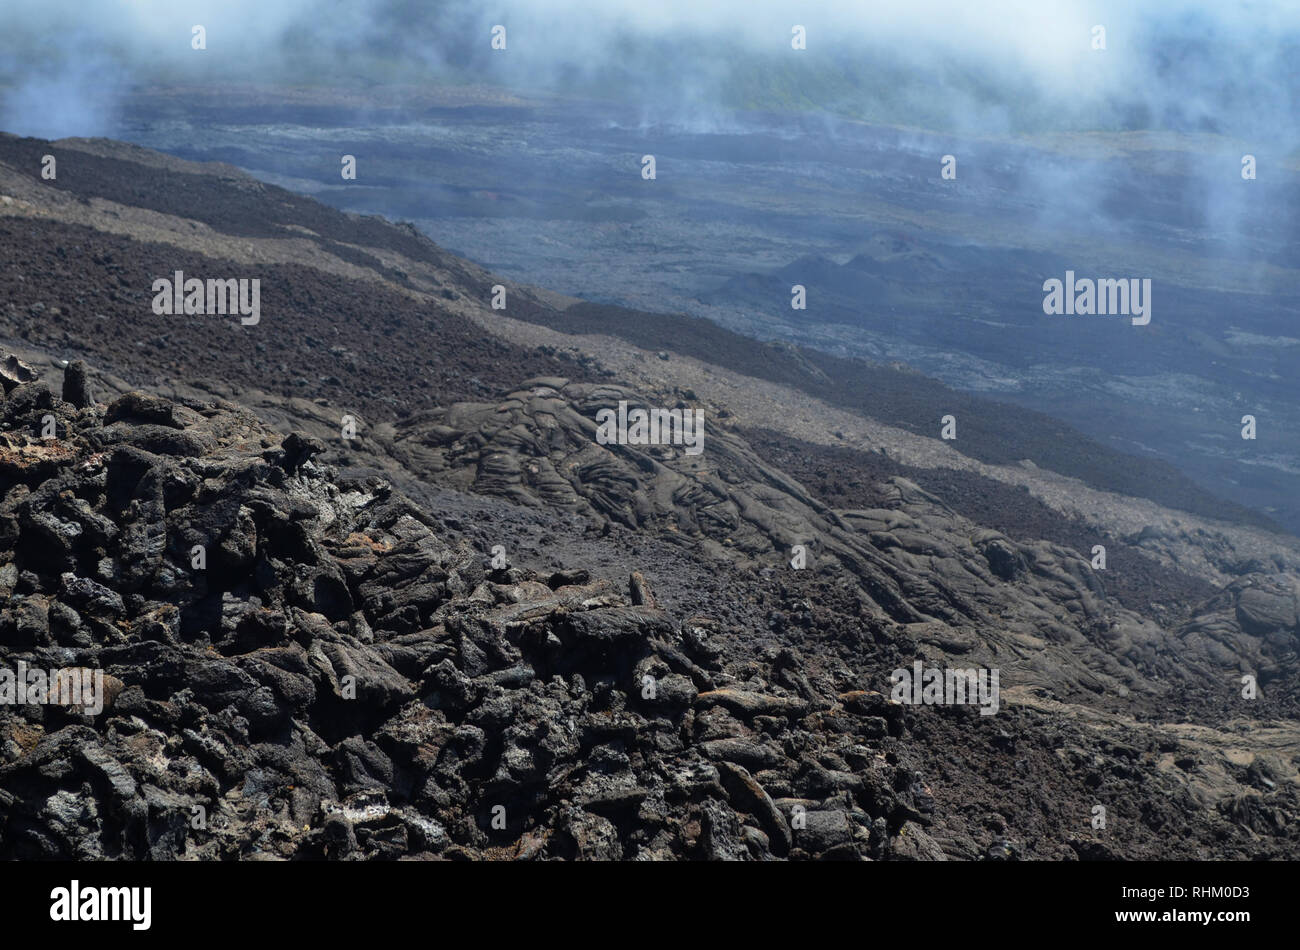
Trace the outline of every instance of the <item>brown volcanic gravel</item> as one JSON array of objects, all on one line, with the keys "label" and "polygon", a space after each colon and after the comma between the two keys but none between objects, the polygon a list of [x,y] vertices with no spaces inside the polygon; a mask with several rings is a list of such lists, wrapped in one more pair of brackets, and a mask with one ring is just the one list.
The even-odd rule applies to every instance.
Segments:
[{"label": "brown volcanic gravel", "polygon": [[[1063,517],[1016,487],[965,471],[899,465],[888,455],[815,445],[759,429],[743,432],[764,464],[729,424],[710,430],[710,466],[666,492],[669,465],[628,469],[613,452],[575,471],[574,498],[604,494],[612,507],[653,494],[665,518],[601,524],[571,508],[507,501],[469,458],[502,431],[501,456],[525,463],[557,455],[565,413],[542,392],[504,400],[528,376],[591,377],[533,336],[498,339],[461,316],[493,281],[408,229],[346,216],[220,167],[201,175],[138,149],[99,142],[98,155],[0,136],[0,158],[28,169],[37,150],[60,154],[60,190],[16,190],[23,220],[0,219],[0,336],[42,369],[51,357],[84,357],[117,388],[97,405],[33,381],[0,398],[0,654],[6,663],[68,656],[115,679],[105,715],[89,724],[60,709],[0,710],[0,857],[566,858],[1287,858],[1298,853],[1294,637],[1276,621],[1268,641],[1241,628],[1286,618],[1263,554],[1200,530],[1161,550],[1171,568],[1125,539],[1148,526],[1101,519],[1115,534]],[[513,293],[511,314],[571,332],[601,332],[713,361],[923,435],[949,391],[916,375],[735,337],[709,324],[585,304],[561,311]],[[973,554],[960,515],[1060,561],[1045,541],[1083,552],[1102,539],[1116,568],[1104,580],[1109,599],[1159,621],[1160,636],[1121,617],[1113,651],[1094,648],[1103,627],[1040,609],[1083,602],[1067,587],[991,579],[997,545]],[[1032,461],[1114,487],[1117,479],[1192,506],[1210,502],[1113,454],[1102,456],[1044,417],[992,403],[962,422],[984,461]],[[878,482],[899,475],[943,501],[892,496],[909,524],[847,548],[861,556],[793,572],[764,548],[791,519],[828,524],[806,495],[842,509],[882,506]],[[985,663],[1002,663],[1004,704],[996,717],[965,707],[888,702],[890,672],[915,660]],[[262,324],[242,328],[235,317],[153,316],[151,282],[180,268],[187,276],[262,280]],[[360,449],[335,450],[298,431],[281,441],[250,414],[328,427],[332,408],[405,421]],[[1173,624],[1214,590],[1175,569],[1189,547],[1223,569],[1253,561],[1186,635]],[[191,251],[41,219],[100,197],[99,222],[170,233]],[[1257,703],[1240,701],[1231,651],[1247,647],[1277,671]],[[716,386],[715,419],[765,417],[741,412],[767,383],[740,379]],[[302,264],[232,263],[254,239],[288,235]],[[437,287],[427,301],[371,279],[324,273],[335,257],[402,284]],[[161,375],[208,390],[169,398],[123,391],[119,374],[145,390]],[[999,614],[932,580],[971,577]],[[1200,663],[1204,676],[1162,691],[1150,682]],[[57,448],[33,437],[49,410],[60,422]],[[899,619],[868,598],[896,580]],[[198,802],[221,817],[200,835],[188,822]],[[461,400],[462,430],[426,408]],[[680,529],[702,513],[721,544]],[[1112,831],[1089,828],[1095,803],[1112,809]],[[910,602],[951,619],[908,623]],[[362,671],[352,699],[336,690],[344,672]],[[192,541],[212,551],[205,569],[189,561]],[[504,830],[487,822],[498,803],[511,816]],[[1211,666],[1205,656],[1226,642],[1229,662]],[[509,553],[506,569],[486,559],[498,543]],[[1109,611],[1089,585],[1090,618]],[[646,376],[680,361],[646,358]],[[930,553],[951,539],[966,558]],[[178,216],[161,226],[142,207]]]},{"label": "brown volcanic gravel", "polygon": [[[250,266],[51,221],[0,218],[0,333],[71,358],[84,354],[95,360],[107,356],[122,375],[150,381],[161,375],[198,385],[207,378],[307,399],[321,398],[375,421],[400,417],[411,411],[458,400],[492,398],[532,375],[563,375],[576,381],[589,378],[579,365],[486,336],[469,321],[433,305],[424,305],[374,283],[352,281],[300,265]],[[231,316],[160,316],[152,313],[152,282],[180,270],[188,277],[261,279],[261,322],[246,328]]]}]

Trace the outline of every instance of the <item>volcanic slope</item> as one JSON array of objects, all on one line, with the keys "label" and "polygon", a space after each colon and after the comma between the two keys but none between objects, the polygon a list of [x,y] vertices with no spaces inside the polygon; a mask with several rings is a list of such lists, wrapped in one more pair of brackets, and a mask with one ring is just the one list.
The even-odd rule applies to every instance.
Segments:
[{"label": "volcanic slope", "polygon": [[[1253,515],[1207,497],[1171,472],[1100,451],[1055,421],[951,393],[916,375],[743,340],[703,322],[602,309],[496,279],[401,225],[343,214],[241,175],[102,140],[51,143],[0,137],[0,340],[8,351],[0,416],[0,644],[7,666],[103,668],[112,704],[91,718],[52,704],[0,711],[0,854],[30,857],[291,857],[894,858],[1297,857],[1297,542]],[[618,403],[704,410],[705,451],[597,444],[595,412]],[[152,281],[180,270],[188,276],[261,279],[262,320],[152,314]],[[889,672],[916,663],[1000,671],[998,712],[891,701]],[[955,445],[930,437],[938,405],[959,406],[966,438]],[[40,180],[40,154],[58,155],[58,183]],[[188,822],[195,804],[215,816],[205,832]],[[854,372],[879,398],[849,399]],[[490,309],[493,285],[506,285],[507,310]],[[1096,544],[1108,548],[1106,570],[1091,567]],[[1242,696],[1247,673],[1260,683],[1256,699]]]}]

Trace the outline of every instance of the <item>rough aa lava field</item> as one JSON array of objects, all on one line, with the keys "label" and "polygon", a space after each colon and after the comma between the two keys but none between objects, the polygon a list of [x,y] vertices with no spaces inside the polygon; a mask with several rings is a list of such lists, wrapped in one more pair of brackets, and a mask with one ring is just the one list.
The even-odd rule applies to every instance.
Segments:
[{"label": "rough aa lava field", "polygon": [[[7,858],[980,860],[1148,858],[1259,859],[1300,857],[1297,691],[1299,541],[1265,516],[1216,497],[1161,462],[1124,455],[1041,413],[954,392],[914,371],[742,338],[709,322],[623,310],[500,279],[403,226],[337,211],[222,165],[198,164],[105,140],[42,140],[0,137],[0,653],[4,666],[103,670],[104,708],[93,716],[66,703],[0,705],[0,855]],[[156,316],[149,308],[153,278],[175,272],[260,277],[262,321]],[[596,442],[596,412],[619,403],[704,411],[705,452]],[[899,702],[889,675],[917,663],[1000,671],[999,710]],[[940,441],[935,423],[946,405],[977,438]],[[59,156],[57,184],[38,176],[45,153]],[[506,283],[510,306],[492,310],[489,288]],[[1094,545],[1107,547],[1106,570],[1092,567]]]}]

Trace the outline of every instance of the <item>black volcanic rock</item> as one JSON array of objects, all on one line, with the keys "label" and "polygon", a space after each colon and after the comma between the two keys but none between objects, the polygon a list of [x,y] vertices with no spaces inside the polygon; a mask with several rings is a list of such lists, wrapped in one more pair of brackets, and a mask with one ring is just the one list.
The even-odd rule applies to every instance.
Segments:
[{"label": "black volcanic rock", "polygon": [[35,369],[12,354],[0,351],[0,383],[5,394],[9,393],[17,386],[37,379],[39,375]]},{"label": "black volcanic rock", "polygon": [[1297,603],[1296,595],[1289,590],[1252,587],[1241,591],[1237,603],[1236,612],[1244,630],[1255,635],[1266,635],[1276,632],[1296,630],[1298,622]]},{"label": "black volcanic rock", "polygon": [[[0,656],[5,666],[78,666],[107,673],[105,709],[69,714],[48,705],[0,714],[0,857],[233,858],[263,851],[286,857],[391,857],[429,851],[485,856],[502,848],[543,856],[768,858],[791,853],[790,822],[748,768],[814,799],[813,823],[801,833],[799,854],[865,855],[839,808],[822,808],[791,749],[813,750],[840,737],[801,720],[809,706],[774,683],[750,682],[758,689],[697,691],[712,679],[686,657],[681,624],[658,608],[646,577],[636,573],[628,593],[579,569],[489,581],[474,552],[442,542],[419,509],[390,494],[340,495],[332,468],[309,463],[311,442],[285,438],[284,458],[301,460],[293,483],[260,458],[259,426],[247,415],[133,394],[114,401],[107,412],[72,418],[56,466],[33,484],[7,475],[0,482],[6,507],[17,501],[18,530],[0,545],[0,577],[29,578],[0,609]],[[777,723],[786,740],[713,739],[692,725],[710,708]],[[161,427],[195,438],[193,454],[153,453],[108,437],[108,430]],[[800,660],[786,650],[779,672],[798,675]],[[881,733],[863,719],[860,743],[880,742]],[[708,782],[685,779],[711,758]],[[874,798],[857,805],[869,822]]]},{"label": "black volcanic rock", "polygon": [[88,378],[85,360],[72,360],[65,369],[62,393],[63,400],[78,408],[86,408],[94,405],[93,391]]},{"label": "black volcanic rock", "polygon": [[[138,151],[99,141],[55,188],[29,180],[37,162],[0,163],[0,183],[19,186],[42,214],[0,217],[0,336],[26,341],[0,401],[0,672],[26,665],[104,672],[104,710],[89,714],[75,704],[0,704],[0,857],[170,858],[811,859],[1276,858],[1300,855],[1297,710],[1293,542],[1225,521],[1248,518],[1163,469],[1073,438],[1051,418],[973,399],[963,403],[963,442],[919,457],[901,431],[927,432],[956,395],[913,373],[740,338],[708,323],[582,303],[565,307],[513,286],[509,317],[601,336],[560,346],[550,330],[497,318],[483,303],[495,277],[380,219],[345,216],[224,171],[175,162],[155,176]],[[156,273],[227,270],[237,261],[262,277],[266,318],[257,329],[152,315],[144,293]],[[706,451],[598,443],[593,415],[619,401],[706,410]],[[1000,711],[897,700],[890,677],[917,664],[1001,670]],[[31,369],[81,354],[92,363],[104,407],[82,394],[69,363],[62,398]],[[171,231],[108,218],[93,195],[170,216]],[[815,445],[826,404],[855,411],[873,435],[837,419],[839,446]],[[756,432],[774,382],[794,404],[780,432]],[[1110,490],[1086,513],[1058,472]],[[49,143],[0,137],[0,157],[39,156]],[[202,254],[165,236],[190,233],[192,213],[207,223]],[[1217,520],[1161,510],[1118,492],[1154,497]],[[339,441],[340,416],[364,418],[356,440]],[[1111,828],[1088,831],[1096,804],[1110,808]],[[1089,565],[1096,542],[1111,554],[1104,572]],[[803,418],[813,431],[796,442],[789,422]],[[793,569],[792,545],[807,546],[807,566]],[[287,230],[309,262],[279,246]]]}]

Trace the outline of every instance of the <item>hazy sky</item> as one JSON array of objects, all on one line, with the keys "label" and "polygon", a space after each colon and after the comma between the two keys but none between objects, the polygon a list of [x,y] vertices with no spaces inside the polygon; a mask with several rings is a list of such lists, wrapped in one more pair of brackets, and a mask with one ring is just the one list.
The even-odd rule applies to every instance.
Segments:
[{"label": "hazy sky", "polygon": [[[0,128],[30,134],[94,134],[110,128],[117,99],[128,86],[162,76],[184,80],[341,78],[474,79],[522,88],[594,88],[649,102],[746,96],[749,85],[775,98],[857,114],[878,112],[881,101],[897,112],[914,106],[921,125],[937,114],[975,127],[1007,114],[1075,127],[1171,127],[1253,133],[1271,130],[1289,149],[1295,128],[1300,1],[1285,0],[1233,3],[1202,0],[1058,0],[939,0],[778,2],[774,0],[375,0],[320,2],[297,0],[8,0],[0,48]],[[508,50],[498,55],[489,48],[491,26],[507,26]],[[807,51],[789,49],[793,24],[807,27]],[[191,50],[191,26],[207,27],[207,51]],[[1106,27],[1106,51],[1091,49],[1094,25]]]}]

